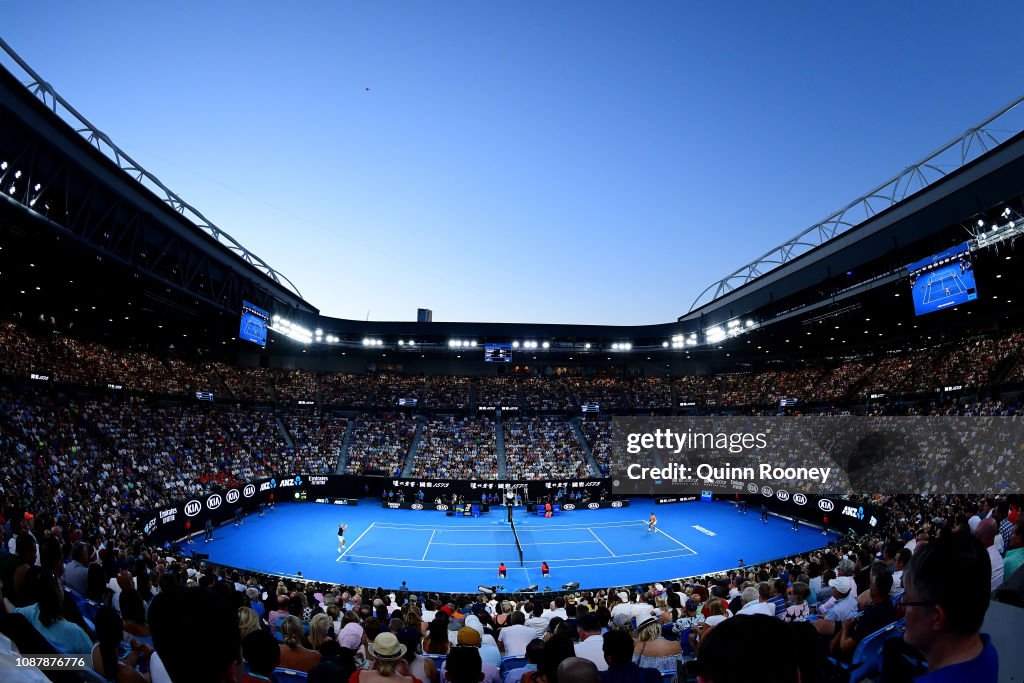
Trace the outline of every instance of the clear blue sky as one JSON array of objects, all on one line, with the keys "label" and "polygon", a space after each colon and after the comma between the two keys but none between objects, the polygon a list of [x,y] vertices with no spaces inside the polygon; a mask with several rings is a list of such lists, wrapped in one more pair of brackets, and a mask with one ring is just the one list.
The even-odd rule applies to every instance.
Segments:
[{"label": "clear blue sky", "polygon": [[263,2],[40,2],[3,2],[0,34],[50,83],[99,128],[205,215],[294,281],[306,298],[328,315],[387,320],[413,320],[417,306],[433,308],[436,320],[641,324],[672,321],[707,285],[825,216],[989,115],[1024,91],[1024,69],[1014,27],[1024,26],[1024,4],[1005,2],[969,10],[962,2],[747,3],[647,2]]}]

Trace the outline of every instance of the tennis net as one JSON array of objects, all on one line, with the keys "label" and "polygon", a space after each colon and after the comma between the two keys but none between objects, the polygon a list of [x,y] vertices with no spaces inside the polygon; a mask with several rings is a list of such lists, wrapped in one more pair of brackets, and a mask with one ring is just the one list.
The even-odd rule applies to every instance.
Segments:
[{"label": "tennis net", "polygon": [[510,518],[511,528],[513,532],[518,552],[520,567],[524,567],[524,557],[523,548],[517,533],[514,521],[515,520]]}]

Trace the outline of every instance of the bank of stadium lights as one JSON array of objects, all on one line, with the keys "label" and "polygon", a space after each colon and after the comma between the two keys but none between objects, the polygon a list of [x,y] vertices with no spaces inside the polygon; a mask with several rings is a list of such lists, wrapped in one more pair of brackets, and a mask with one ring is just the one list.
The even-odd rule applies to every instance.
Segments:
[{"label": "bank of stadium lights", "polygon": [[681,349],[687,346],[696,346],[698,342],[696,333],[692,333],[688,336],[683,334],[674,335],[670,340],[670,342],[664,342],[662,346],[666,347],[670,346],[674,349]]},{"label": "bank of stadium lights", "polygon": [[478,343],[476,340],[467,340],[451,339],[448,343],[449,348],[473,348],[477,347]]},{"label": "bank of stadium lights", "polygon": [[720,326],[714,326],[704,330],[705,341],[709,344],[716,344],[726,339],[727,335],[726,331]]},{"label": "bank of stadium lights", "polygon": [[275,314],[272,319],[268,329],[283,335],[304,344],[309,344],[313,342],[314,336],[314,332]]},{"label": "bank of stadium lights", "polygon": [[618,342],[612,344],[611,349],[614,351],[628,351],[632,350],[633,346],[630,342]]},{"label": "bank of stadium lights", "polygon": [[397,343],[399,347],[409,346],[410,347],[415,347],[416,343],[414,340],[405,340],[399,339]]},{"label": "bank of stadium lights", "polygon": [[383,340],[374,338],[367,338],[369,337],[363,339],[362,343],[364,347],[379,346],[383,346]]},{"label": "bank of stadium lights", "polygon": [[[521,348],[526,349],[537,349],[539,345],[537,341],[530,340],[521,342],[517,340],[511,342],[512,349],[517,349]],[[544,348],[546,349],[550,347],[550,342],[544,342]]]}]

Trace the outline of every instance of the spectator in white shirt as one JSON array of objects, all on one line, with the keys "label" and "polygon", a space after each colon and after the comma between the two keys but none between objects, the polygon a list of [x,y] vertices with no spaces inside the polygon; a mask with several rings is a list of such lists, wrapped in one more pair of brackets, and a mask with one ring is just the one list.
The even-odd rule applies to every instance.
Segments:
[{"label": "spectator in white shirt", "polygon": [[991,562],[991,589],[994,590],[1003,584],[1004,577],[1004,564],[1003,559],[999,553],[994,540],[999,536],[998,529],[998,524],[995,519],[988,518],[981,521],[978,525],[975,534],[987,551]]},{"label": "spectator in white shirt", "polygon": [[589,612],[579,616],[577,620],[577,625],[579,636],[579,643],[575,644],[574,649],[577,657],[589,660],[595,664],[599,671],[605,671],[609,668],[603,652],[603,638],[601,625],[596,613]]},{"label": "spectator in white shirt", "polygon": [[776,609],[774,604],[768,602],[770,595],[770,586],[766,583],[760,583],[757,588],[751,587],[744,589],[742,593],[743,607],[737,612],[737,616],[751,614],[764,614],[768,616],[774,617]]},{"label": "spectator in white shirt", "polygon": [[558,597],[551,603],[551,607],[543,613],[543,617],[548,619],[549,621],[558,616],[564,620],[568,619],[568,618],[565,608],[565,601],[564,597]]},{"label": "spectator in white shirt", "polygon": [[535,629],[525,625],[525,617],[521,611],[515,611],[510,616],[510,624],[501,629],[498,635],[498,644],[499,648],[505,656],[524,656],[529,642],[537,637]]},{"label": "spectator in white shirt", "polygon": [[534,629],[537,637],[543,639],[548,627],[550,619],[544,616],[544,610],[542,605],[539,601],[533,603],[532,610],[532,616],[525,621],[525,625],[530,628]]}]

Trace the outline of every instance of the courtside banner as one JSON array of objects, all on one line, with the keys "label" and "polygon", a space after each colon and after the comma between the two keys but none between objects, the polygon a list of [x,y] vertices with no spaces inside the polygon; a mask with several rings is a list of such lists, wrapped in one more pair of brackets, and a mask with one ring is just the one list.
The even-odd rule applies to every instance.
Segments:
[{"label": "courtside banner", "polygon": [[1002,416],[958,417],[887,417],[778,416],[772,417],[616,417],[612,420],[611,478],[614,495],[700,495],[705,489],[720,493],[761,493],[765,491],[835,496],[871,494],[988,494],[1023,490],[1024,482],[1024,420]]}]

